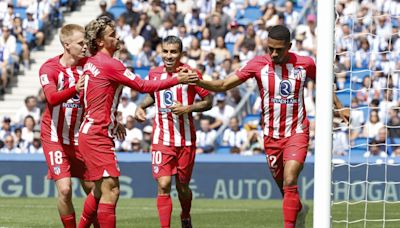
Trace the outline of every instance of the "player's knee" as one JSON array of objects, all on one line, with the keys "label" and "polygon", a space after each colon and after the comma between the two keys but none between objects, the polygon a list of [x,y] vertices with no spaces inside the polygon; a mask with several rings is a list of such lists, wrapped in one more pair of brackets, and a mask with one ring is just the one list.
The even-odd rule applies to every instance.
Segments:
[{"label": "player's knee", "polygon": [[111,196],[112,194],[113,196],[118,198],[120,194],[120,188],[117,186],[116,186],[112,188],[110,192]]},{"label": "player's knee", "polygon": [[292,186],[297,185],[297,178],[293,176],[287,176],[289,177],[285,177],[284,180],[284,186]]},{"label": "player's knee", "polygon": [[188,184],[178,184],[177,182],[176,187],[176,188],[179,194],[185,194],[189,192],[190,190],[190,189]]},{"label": "player's knee", "polygon": [[58,189],[58,193],[60,198],[70,199],[72,196],[72,191],[71,186],[60,186]]}]

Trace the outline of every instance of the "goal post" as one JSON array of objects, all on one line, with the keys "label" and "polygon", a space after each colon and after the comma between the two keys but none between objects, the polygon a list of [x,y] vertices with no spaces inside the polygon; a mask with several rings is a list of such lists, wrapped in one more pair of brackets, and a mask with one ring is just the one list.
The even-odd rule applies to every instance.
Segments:
[{"label": "goal post", "polygon": [[316,65],[317,69],[316,86],[316,112],[315,145],[314,178],[313,228],[319,228],[323,227],[326,228],[331,227],[331,170],[332,148],[332,111],[333,100],[332,96],[333,90],[334,36],[334,17],[335,7],[334,0],[326,0],[322,1],[318,1],[317,10],[317,50]]}]

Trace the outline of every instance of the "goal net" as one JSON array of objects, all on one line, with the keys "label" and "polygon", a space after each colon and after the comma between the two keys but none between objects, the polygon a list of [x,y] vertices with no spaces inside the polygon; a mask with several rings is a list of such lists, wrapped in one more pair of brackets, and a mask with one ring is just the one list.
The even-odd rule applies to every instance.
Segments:
[{"label": "goal net", "polygon": [[[390,0],[362,0],[358,1],[346,0],[335,0],[334,72],[335,92],[344,106],[350,108],[350,124],[343,123],[333,116],[331,198],[331,227],[400,227],[400,120],[399,116],[400,86],[400,1]],[[319,203],[316,198],[314,202]]]}]

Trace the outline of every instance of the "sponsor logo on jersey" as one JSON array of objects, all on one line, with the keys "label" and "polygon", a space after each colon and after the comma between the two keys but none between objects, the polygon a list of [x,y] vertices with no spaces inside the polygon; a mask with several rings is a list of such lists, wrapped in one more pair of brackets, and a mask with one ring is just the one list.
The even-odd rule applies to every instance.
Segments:
[{"label": "sponsor logo on jersey", "polygon": [[163,113],[167,113],[171,112],[171,109],[167,108],[159,108],[159,112]]},{"label": "sponsor logo on jersey", "polygon": [[40,79],[42,86],[49,84],[49,82],[47,74],[42,74],[40,77]]},{"label": "sponsor logo on jersey", "polygon": [[291,82],[288,80],[283,80],[280,82],[279,89],[280,95],[283,97],[287,97],[291,94],[292,88]]},{"label": "sponsor logo on jersey", "polygon": [[82,107],[81,104],[71,103],[63,103],[63,107],[66,108],[81,108]]},{"label": "sponsor logo on jersey", "polygon": [[53,169],[55,175],[59,175],[61,172],[60,166],[54,166]]},{"label": "sponsor logo on jersey", "polygon": [[272,98],[271,101],[272,103],[287,104],[293,104],[298,103],[298,100],[293,98],[289,99],[284,99]]},{"label": "sponsor logo on jersey", "polygon": [[163,101],[165,106],[168,107],[172,106],[174,103],[173,98],[173,94],[171,90],[165,90],[163,93],[164,98]]}]

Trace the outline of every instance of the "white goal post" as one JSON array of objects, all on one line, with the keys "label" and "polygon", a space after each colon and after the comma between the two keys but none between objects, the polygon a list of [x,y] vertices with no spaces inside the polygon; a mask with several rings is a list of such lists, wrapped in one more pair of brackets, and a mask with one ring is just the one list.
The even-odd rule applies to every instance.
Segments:
[{"label": "white goal post", "polygon": [[332,99],[333,87],[333,64],[334,54],[333,50],[334,44],[334,15],[335,9],[334,0],[325,0],[323,1],[318,1],[317,12],[317,56],[316,62],[317,66],[316,89],[316,113],[315,146],[314,177],[314,191],[313,228],[320,228],[322,227],[327,228],[331,227],[331,180],[332,138],[332,107],[333,103]]}]

